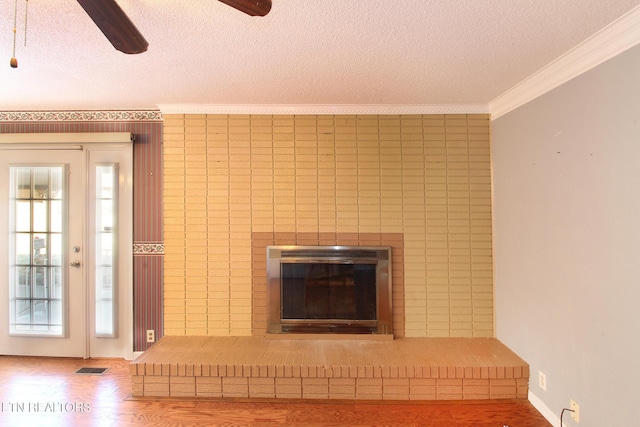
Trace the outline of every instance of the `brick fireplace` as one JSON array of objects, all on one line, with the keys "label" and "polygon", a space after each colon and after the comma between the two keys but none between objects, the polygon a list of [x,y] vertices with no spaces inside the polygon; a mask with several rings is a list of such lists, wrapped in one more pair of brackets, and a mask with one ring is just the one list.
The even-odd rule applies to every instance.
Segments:
[{"label": "brick fireplace", "polygon": [[252,336],[265,334],[265,250],[268,244],[392,246],[394,251],[394,279],[394,332],[409,337],[493,337],[493,281],[489,115],[453,115],[359,116],[211,115],[169,115],[164,117],[163,183],[165,263],[164,268],[164,327],[166,336]]},{"label": "brick fireplace", "polygon": [[[490,116],[481,114],[313,116],[259,115],[193,115],[164,116],[164,214],[165,248],[164,290],[165,336],[132,364],[133,396],[158,396],[410,400],[527,398],[529,366],[494,338],[490,133]],[[267,339],[266,246],[290,244],[316,246],[388,246],[392,248],[392,293],[394,341]]]}]

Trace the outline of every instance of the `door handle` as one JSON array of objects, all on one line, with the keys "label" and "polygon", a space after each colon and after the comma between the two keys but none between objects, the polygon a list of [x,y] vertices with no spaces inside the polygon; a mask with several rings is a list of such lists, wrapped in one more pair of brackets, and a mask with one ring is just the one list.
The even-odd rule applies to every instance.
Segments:
[{"label": "door handle", "polygon": [[80,264],[81,264],[79,260],[76,260],[72,262],[68,265],[71,267],[76,268],[80,268]]}]

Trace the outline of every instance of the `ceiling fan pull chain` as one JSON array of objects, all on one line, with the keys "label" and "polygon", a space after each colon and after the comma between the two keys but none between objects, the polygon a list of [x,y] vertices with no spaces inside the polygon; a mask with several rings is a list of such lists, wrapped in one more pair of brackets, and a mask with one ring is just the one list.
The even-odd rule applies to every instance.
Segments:
[{"label": "ceiling fan pull chain", "polygon": [[13,68],[17,68],[18,64],[16,56],[16,43],[17,21],[17,14],[18,0],[15,0],[14,17],[13,38],[13,55],[10,61],[10,66]]},{"label": "ceiling fan pull chain", "polygon": [[26,0],[25,8],[25,12],[24,31],[24,45],[26,48],[27,44],[27,34],[28,14],[28,10],[29,0]]}]

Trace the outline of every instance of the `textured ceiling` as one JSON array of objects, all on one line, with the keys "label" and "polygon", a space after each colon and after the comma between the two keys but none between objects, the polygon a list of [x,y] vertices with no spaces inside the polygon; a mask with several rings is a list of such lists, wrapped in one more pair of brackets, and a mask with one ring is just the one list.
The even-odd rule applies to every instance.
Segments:
[{"label": "textured ceiling", "polygon": [[325,0],[274,0],[271,12],[265,17],[250,17],[214,0],[119,0],[120,5],[149,42],[148,52],[128,56],[114,49],[75,0],[32,0],[28,2],[27,43],[24,47],[24,0],[19,0],[16,54],[20,65],[16,70],[8,67],[13,47],[14,0],[0,0],[0,110],[154,109],[159,105],[212,104],[284,104],[485,105],[639,4],[640,0]]}]

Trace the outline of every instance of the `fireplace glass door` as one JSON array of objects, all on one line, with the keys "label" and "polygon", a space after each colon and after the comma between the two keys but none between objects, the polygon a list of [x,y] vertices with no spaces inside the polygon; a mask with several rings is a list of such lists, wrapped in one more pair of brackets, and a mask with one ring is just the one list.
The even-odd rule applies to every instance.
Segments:
[{"label": "fireplace glass door", "polygon": [[282,263],[282,319],[309,319],[376,320],[376,264],[361,264],[323,263]]},{"label": "fireplace glass door", "polygon": [[392,334],[390,247],[302,246],[268,246],[267,252],[268,300],[267,327],[268,333],[319,333]]}]

